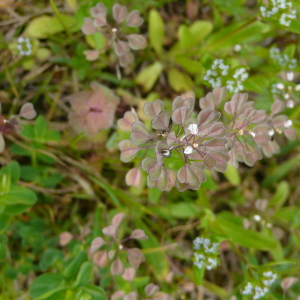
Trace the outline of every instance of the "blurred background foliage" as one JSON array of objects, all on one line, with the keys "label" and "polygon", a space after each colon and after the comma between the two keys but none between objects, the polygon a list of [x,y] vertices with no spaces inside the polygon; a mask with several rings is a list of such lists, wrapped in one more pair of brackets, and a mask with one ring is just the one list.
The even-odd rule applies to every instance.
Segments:
[{"label": "blurred background foliage", "polygon": [[[70,110],[66,97],[76,92],[88,89],[91,82],[96,81],[112,89],[122,100],[116,111],[116,120],[133,106],[142,120],[146,119],[142,110],[145,101],[165,100],[165,106],[170,108],[173,98],[184,91],[195,90],[197,100],[211,90],[210,84],[203,79],[215,59],[223,59],[232,69],[243,66],[250,75],[244,82],[244,89],[257,108],[269,111],[275,98],[293,100],[294,105],[286,112],[299,134],[300,122],[299,91],[295,88],[300,81],[299,62],[293,69],[294,78],[288,81],[287,74],[291,70],[270,57],[270,48],[276,47],[291,60],[300,58],[300,23],[296,18],[287,28],[275,20],[266,20],[260,16],[259,6],[266,3],[253,0],[192,0],[188,1],[152,0],[102,0],[109,10],[117,2],[131,10],[138,9],[145,20],[139,31],[147,38],[148,46],[143,50],[134,51],[134,63],[120,70],[120,77],[116,68],[116,57],[110,50],[104,51],[96,61],[87,61],[82,51],[104,48],[106,41],[101,33],[84,36],[80,29],[91,8],[97,4],[98,0],[4,1],[0,2],[0,56],[0,97],[3,115],[12,116],[26,102],[33,103],[39,116],[33,121],[27,121],[20,135],[13,133],[5,135],[7,145],[0,157],[2,167],[0,173],[0,300],[17,299],[108,299],[116,290],[141,290],[148,282],[154,282],[176,299],[251,299],[241,295],[241,287],[250,276],[247,270],[270,268],[279,275],[267,299],[300,299],[300,280],[284,292],[281,285],[282,278],[300,276],[300,188],[299,184],[300,166],[299,139],[293,141],[279,140],[280,154],[257,162],[252,169],[242,164],[238,170],[229,166],[225,173],[207,172],[207,180],[198,191],[178,192],[174,189],[168,193],[146,188],[146,173],[143,188],[127,187],[123,178],[130,167],[119,160],[118,142],[129,137],[115,126],[101,131],[94,137],[79,136],[69,127],[67,115]],[[148,240],[130,243],[141,248],[147,260],[138,270],[132,286],[118,275],[111,277],[108,267],[100,268],[92,265],[88,250],[92,240],[101,234],[101,230],[117,212],[124,212],[128,221],[122,228],[122,236],[134,228],[143,229],[148,236]],[[221,242],[221,265],[215,270],[207,271],[200,286],[193,274],[192,253],[192,240],[202,234],[209,235]],[[33,52],[27,56],[20,55],[17,46],[19,36],[29,38]],[[59,239],[62,232],[69,232],[73,237],[66,246]],[[272,85],[282,83],[286,92],[274,93]],[[293,1],[294,8],[299,12],[298,1]]]}]

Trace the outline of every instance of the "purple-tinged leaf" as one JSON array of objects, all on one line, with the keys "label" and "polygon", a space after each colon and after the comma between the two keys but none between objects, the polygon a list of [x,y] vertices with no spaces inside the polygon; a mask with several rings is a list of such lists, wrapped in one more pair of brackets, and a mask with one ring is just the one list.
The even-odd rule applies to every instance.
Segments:
[{"label": "purple-tinged leaf", "polygon": [[132,239],[141,240],[147,240],[148,238],[149,237],[145,234],[144,230],[140,229],[136,229],[134,230],[133,230],[130,236]]},{"label": "purple-tinged leaf", "polygon": [[137,121],[138,121],[138,117],[137,117],[136,113],[135,113],[131,111],[127,111],[124,115],[124,117],[118,120],[117,125],[118,123],[119,128],[123,131],[127,132],[131,132],[132,130],[132,124]]},{"label": "purple-tinged leaf", "polygon": [[[195,98],[195,92],[193,91],[188,91],[182,94],[181,95],[180,97],[184,100],[188,99],[189,98],[193,99],[194,102]],[[194,103],[190,103],[193,105],[194,105]]]},{"label": "purple-tinged leaf", "polygon": [[132,132],[130,136],[130,139],[134,144],[139,145],[140,145],[146,142],[150,139],[150,134],[144,124],[140,121],[137,121],[133,123],[132,128]]},{"label": "purple-tinged leaf", "polygon": [[128,42],[131,49],[135,50],[139,50],[144,49],[147,45],[147,41],[145,37],[143,35],[139,34],[131,34],[127,36]]},{"label": "purple-tinged leaf", "polygon": [[95,265],[96,263],[100,268],[104,268],[107,265],[108,261],[108,257],[107,252],[106,250],[102,250],[97,252],[96,252],[93,257],[93,261]]},{"label": "purple-tinged leaf", "polygon": [[175,142],[176,144],[177,140],[176,133],[173,131],[169,133],[167,139],[167,144],[170,148]]},{"label": "purple-tinged leaf", "polygon": [[134,292],[131,292],[124,297],[123,300],[137,300],[138,294],[137,296],[137,292],[133,291]]},{"label": "purple-tinged leaf", "polygon": [[136,156],[139,150],[139,147],[132,143],[132,142],[128,140],[124,140],[120,142],[118,146],[120,151],[121,151],[121,158],[120,156],[121,161],[126,162],[128,162],[134,159]]},{"label": "purple-tinged leaf", "polygon": [[203,126],[216,122],[220,119],[221,115],[221,113],[217,111],[212,111],[212,109],[210,108],[206,108],[199,112],[197,119],[198,119],[198,124],[200,127]]},{"label": "purple-tinged leaf", "polygon": [[269,143],[263,148],[263,152],[266,157],[270,157],[274,154],[276,154],[280,152],[280,148],[278,144],[277,145],[276,141],[269,141]]},{"label": "purple-tinged leaf", "polygon": [[158,164],[162,165],[161,164],[163,163],[165,156],[163,155],[164,151],[164,150],[168,150],[169,152],[169,148],[166,142],[162,141],[158,141],[156,145],[155,151]]},{"label": "purple-tinged leaf", "polygon": [[233,149],[231,149],[228,153],[230,158],[229,163],[229,164],[233,166],[237,169],[238,167],[238,162],[237,160]]},{"label": "purple-tinged leaf", "polygon": [[125,280],[130,282],[133,281],[133,280],[135,276],[136,270],[134,268],[130,267],[125,269],[123,274],[122,277]]},{"label": "purple-tinged leaf", "polygon": [[144,19],[140,17],[140,14],[138,10],[132,10],[128,15],[126,19],[126,26],[133,27],[140,27],[143,23]]},{"label": "purple-tinged leaf", "polygon": [[94,61],[99,57],[100,51],[96,50],[87,50],[83,51],[83,53],[88,61]]},{"label": "purple-tinged leaf", "polygon": [[153,298],[150,299],[153,300],[172,300],[172,299],[167,293],[161,292],[156,292]]},{"label": "purple-tinged leaf", "polygon": [[164,104],[162,100],[158,99],[153,102],[146,102],[144,106],[144,112],[146,116],[150,119],[152,119],[156,117],[162,111],[164,107]]},{"label": "purple-tinged leaf", "polygon": [[261,159],[261,155],[258,151],[254,150],[255,151],[249,152],[244,151],[244,155],[243,156],[245,164],[251,167],[252,167],[257,160]]},{"label": "purple-tinged leaf", "polygon": [[175,184],[175,185],[178,191],[181,192],[186,191],[184,190],[188,189],[188,184],[186,183],[181,183],[177,178]]},{"label": "purple-tinged leaf", "polygon": [[148,188],[150,188],[151,189],[156,187],[156,181],[151,179],[149,175],[147,178],[147,184]]},{"label": "purple-tinged leaf", "polygon": [[123,41],[122,41],[118,39],[116,42],[114,49],[115,52],[117,56],[121,56],[125,54],[130,51],[129,44],[127,42]]},{"label": "purple-tinged leaf", "polygon": [[297,138],[297,130],[294,128],[287,128],[289,129],[285,129],[283,132],[286,137],[290,140],[296,140]]},{"label": "purple-tinged leaf", "polygon": [[119,257],[111,264],[111,266],[110,271],[111,269],[111,273],[114,277],[114,275],[122,275],[124,272],[124,265],[122,261],[121,261]]},{"label": "purple-tinged leaf", "polygon": [[206,175],[204,171],[199,167],[195,165],[192,165],[189,167],[192,172],[194,172],[194,173],[197,177],[200,183],[202,183],[206,181]]},{"label": "purple-tinged leaf", "polygon": [[209,93],[205,96],[206,97],[200,98],[199,103],[201,109],[212,108],[210,109],[215,110],[217,108],[216,105],[214,96],[211,92]]},{"label": "purple-tinged leaf", "polygon": [[295,277],[288,277],[284,279],[281,282],[281,287],[284,289],[282,290],[287,290],[293,285],[297,282],[298,282],[299,278]]},{"label": "purple-tinged leaf", "polygon": [[21,108],[19,115],[19,116],[24,118],[27,119],[33,119],[35,118],[37,114],[32,103],[25,103]]},{"label": "purple-tinged leaf", "polygon": [[251,122],[256,124],[266,122],[268,118],[266,114],[266,111],[264,110],[257,110],[255,115],[251,118]]},{"label": "purple-tinged leaf", "polygon": [[152,127],[153,129],[162,130],[168,130],[169,125],[170,121],[170,113],[167,111],[162,111],[157,115],[159,116],[154,117],[152,121]]},{"label": "purple-tinged leaf", "polygon": [[107,236],[110,236],[115,237],[117,230],[117,226],[113,225],[110,225],[102,229],[103,234]]},{"label": "purple-tinged leaf", "polygon": [[94,20],[93,23],[94,26],[98,28],[98,27],[102,27],[107,25],[106,15],[101,14],[97,14],[97,15]]},{"label": "purple-tinged leaf", "polygon": [[[183,97],[179,96],[175,98],[172,105],[172,110],[173,112],[177,109],[181,107],[186,106],[189,108],[189,114],[191,113],[194,107],[194,99],[193,97],[185,98],[181,98]],[[184,96],[185,97],[187,95],[183,94]]]},{"label": "purple-tinged leaf", "polygon": [[276,101],[272,104],[271,109],[272,115],[275,115],[281,113],[283,110],[284,112],[285,107],[286,107],[284,102],[279,100],[274,100]]},{"label": "purple-tinged leaf", "polygon": [[144,290],[147,297],[149,297],[153,295],[154,293],[159,291],[159,286],[155,285],[152,283],[151,283],[147,285]]},{"label": "purple-tinged leaf", "polygon": [[162,169],[160,175],[156,181],[156,187],[160,190],[165,192],[168,187],[168,179],[167,174],[165,170],[166,169]]},{"label": "purple-tinged leaf", "polygon": [[125,296],[125,292],[122,290],[118,290],[120,291],[116,291],[115,294],[114,292],[110,299],[111,300],[119,300]]},{"label": "purple-tinged leaf", "polygon": [[118,227],[125,217],[125,214],[121,212],[121,213],[116,214],[112,219],[112,225],[113,225],[117,227]]},{"label": "purple-tinged leaf", "polygon": [[142,163],[142,167],[147,173],[148,171],[149,177],[153,180],[157,180],[161,173],[161,165],[159,164],[158,163],[156,159],[151,157],[143,159]]},{"label": "purple-tinged leaf", "polygon": [[125,67],[133,63],[134,59],[134,57],[132,53],[130,52],[126,52],[125,54],[120,57],[119,56],[119,60],[120,66]]},{"label": "purple-tinged leaf", "polygon": [[179,124],[180,125],[184,124],[187,119],[188,115],[190,111],[189,107],[187,106],[183,106],[178,108],[173,112],[172,117],[172,119],[175,124]]},{"label": "purple-tinged leaf", "polygon": [[220,104],[225,98],[227,94],[227,88],[225,87],[217,87],[213,89],[212,93],[214,97],[215,101],[215,103],[216,107],[214,108],[218,108]]},{"label": "purple-tinged leaf", "polygon": [[91,35],[97,32],[97,30],[93,23],[93,19],[91,18],[84,18],[84,23],[81,29],[83,33],[87,35]]},{"label": "purple-tinged leaf", "polygon": [[98,4],[90,9],[90,13],[95,19],[98,14],[102,14],[102,15],[106,16],[107,12],[107,10],[106,6],[102,3],[98,3]]},{"label": "purple-tinged leaf", "polygon": [[65,246],[73,239],[73,235],[69,232],[64,232],[60,234],[59,237],[59,242],[60,246],[64,247]]},{"label": "purple-tinged leaf", "polygon": [[226,132],[225,128],[224,127],[222,122],[217,122],[215,123],[209,128],[208,135],[212,137],[220,137],[225,136]]},{"label": "purple-tinged leaf", "polygon": [[90,252],[93,253],[97,251],[99,249],[105,244],[107,243],[104,241],[102,237],[98,237],[96,238],[92,241],[92,243],[90,248]]},{"label": "purple-tinged leaf", "polygon": [[204,142],[204,146],[206,150],[211,151],[226,151],[225,145],[226,145],[228,141],[227,138],[221,137],[217,137],[210,139]]},{"label": "purple-tinged leaf", "polygon": [[136,248],[132,248],[127,250],[128,254],[128,260],[131,266],[135,268],[139,268],[140,264],[144,262],[145,260],[145,258],[143,254],[140,249]]},{"label": "purple-tinged leaf", "polygon": [[200,184],[199,178],[197,177],[195,173],[191,170],[190,165],[185,165],[179,169],[177,175],[177,179],[182,183],[186,183],[189,185],[195,185],[198,183]]},{"label": "purple-tinged leaf", "polygon": [[284,124],[286,120],[287,122],[288,118],[286,115],[279,115],[275,117],[272,120],[272,124],[274,128],[283,130],[285,129]]},{"label": "purple-tinged leaf", "polygon": [[113,17],[114,19],[117,23],[118,24],[122,23],[125,19],[127,17],[128,11],[126,7],[119,4],[114,4],[113,9]]},{"label": "purple-tinged leaf", "polygon": [[[244,93],[238,93],[234,94],[231,100],[225,103],[224,108],[225,111],[230,114],[233,115],[239,112],[244,104],[245,104],[248,98],[248,94]],[[243,113],[245,109],[246,108],[244,108]]]},{"label": "purple-tinged leaf", "polygon": [[142,188],[143,183],[142,180],[141,172],[139,167],[135,168],[133,168],[128,171],[125,177],[126,184],[129,186],[133,186],[138,189]]},{"label": "purple-tinged leaf", "polygon": [[216,165],[216,161],[214,159],[207,156],[205,157],[204,157],[203,161],[206,169],[208,170],[212,170]]},{"label": "purple-tinged leaf", "polygon": [[229,161],[230,157],[227,152],[211,152],[206,156],[213,159],[216,163],[216,164],[214,167],[215,170],[219,172],[225,172],[227,167],[227,162]]},{"label": "purple-tinged leaf", "polygon": [[116,252],[116,250],[111,250],[108,252],[108,256],[111,261],[114,257]]},{"label": "purple-tinged leaf", "polygon": [[167,178],[167,188],[166,186],[165,191],[170,191],[175,185],[176,180],[177,176],[176,172],[170,169],[165,169]]}]

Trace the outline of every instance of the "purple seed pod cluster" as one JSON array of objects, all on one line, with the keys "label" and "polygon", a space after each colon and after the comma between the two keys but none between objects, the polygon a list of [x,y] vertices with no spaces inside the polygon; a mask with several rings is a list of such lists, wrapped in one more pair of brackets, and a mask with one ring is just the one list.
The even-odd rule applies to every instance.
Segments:
[{"label": "purple seed pod cluster", "polygon": [[90,11],[92,18],[88,17],[84,19],[84,24],[82,28],[83,33],[87,35],[91,35],[97,32],[101,32],[106,37],[108,44],[105,49],[97,50],[90,50],[84,52],[88,60],[96,60],[101,52],[107,48],[112,47],[116,55],[117,55],[120,66],[125,67],[134,61],[134,57],[130,51],[131,49],[136,50],[145,49],[147,42],[144,36],[139,34],[130,34],[126,35],[123,28],[128,27],[135,28],[140,27],[143,23],[143,19],[140,15],[138,10],[134,10],[129,13],[126,7],[119,4],[115,4],[112,9],[112,20],[111,24],[108,22],[107,9],[103,3],[99,3],[90,9]]},{"label": "purple seed pod cluster", "polygon": [[[110,225],[102,229],[102,231],[105,236],[110,238],[110,241],[105,241],[102,237],[98,237],[93,240],[91,246],[90,251],[93,255],[93,262],[100,267],[103,268],[108,264],[110,264],[111,275],[121,275],[126,280],[131,282],[134,277],[135,273],[135,269],[139,268],[140,264],[144,262],[145,258],[143,254],[140,249],[136,248],[128,248],[123,244],[129,240],[144,240],[148,239],[143,230],[139,229],[134,229],[128,237],[123,239],[119,239],[118,234],[118,229],[125,216],[125,213],[119,213],[114,216]],[[126,253],[128,261],[130,266],[126,268],[124,263],[122,259]]]},{"label": "purple seed pod cluster", "polygon": [[1,103],[0,104],[0,153],[4,151],[5,147],[5,141],[3,137],[3,134],[9,134],[16,131],[17,133],[21,132],[23,128],[21,124],[19,124],[19,118],[22,117],[22,118],[30,120],[35,118],[37,114],[32,103],[26,103],[22,106],[20,111],[18,115],[14,116],[13,115],[10,119],[6,119],[2,114]]},{"label": "purple seed pod cluster", "polygon": [[[197,115],[194,110],[195,96],[194,92],[188,92],[175,98],[172,104],[172,114],[165,110],[163,101],[159,99],[151,103],[147,101],[144,106],[145,115],[151,120],[151,131],[138,117],[135,111],[126,112],[123,118],[118,121],[118,125],[122,131],[131,132],[129,140],[124,140],[119,143],[119,148],[121,152],[121,161],[130,162],[137,156],[142,158],[140,164],[127,172],[125,182],[138,188],[142,186],[142,179],[141,168],[148,173],[147,182],[149,188],[157,188],[163,191],[169,191],[175,186],[179,192],[188,189],[197,190],[206,179],[205,170],[214,170],[218,172],[225,172],[228,163],[238,168],[238,162],[242,162],[249,166],[253,166],[256,161],[262,158],[263,153],[268,156],[278,152],[275,133],[279,134],[284,133],[287,138],[292,139],[296,138],[296,129],[290,128],[293,122],[284,115],[278,115],[284,108],[284,103],[276,101],[273,105],[271,115],[268,117],[265,111],[255,109],[253,101],[248,101],[248,93],[235,93],[230,100],[224,104],[223,115],[219,110],[220,105],[225,99],[227,92],[226,87],[218,87],[199,100],[200,111]],[[149,157],[152,153],[154,157]]]}]

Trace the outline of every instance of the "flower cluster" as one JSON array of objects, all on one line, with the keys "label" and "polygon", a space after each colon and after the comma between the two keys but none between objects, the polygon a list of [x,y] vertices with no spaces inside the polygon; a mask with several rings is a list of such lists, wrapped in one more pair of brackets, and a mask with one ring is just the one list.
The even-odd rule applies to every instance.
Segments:
[{"label": "flower cluster", "polygon": [[194,254],[194,265],[198,267],[200,269],[206,268],[207,270],[211,270],[215,268],[219,264],[219,260],[218,256],[219,252],[219,248],[220,244],[218,243],[213,243],[210,239],[201,237],[197,237],[193,242],[195,251]]},{"label": "flower cluster", "polygon": [[211,67],[211,69],[207,70],[207,71],[204,77],[204,80],[208,82],[213,88],[222,86],[222,77],[228,75],[228,73],[229,65],[225,65],[223,59],[216,59],[213,63]]},{"label": "flower cluster", "polygon": [[[147,44],[145,37],[139,34],[132,34],[126,35],[123,31],[124,27],[129,27],[136,28],[141,26],[143,22],[143,18],[141,18],[138,10],[134,10],[129,13],[126,7],[116,3],[113,7],[113,13],[114,25],[109,25],[107,18],[107,7],[102,3],[98,3],[96,6],[92,7],[90,11],[92,18],[89,17],[84,19],[84,24],[82,27],[83,34],[90,35],[100,31],[108,40],[108,47],[112,47],[116,55],[117,55],[119,64],[124,67],[133,62],[134,58],[129,49],[136,50],[144,49]],[[84,53],[88,60],[96,60],[100,54],[101,50],[84,51]]]},{"label": "flower cluster", "polygon": [[32,104],[30,103],[26,103],[22,106],[20,111],[18,115],[14,116],[13,115],[10,119],[6,119],[2,114],[1,107],[1,102],[0,104],[0,153],[4,151],[5,147],[5,141],[3,137],[3,134],[7,134],[11,133],[15,131],[19,133],[22,129],[22,127],[19,123],[19,118],[21,117],[30,120],[30,119],[34,119],[36,116],[36,112]]},{"label": "flower cluster", "polygon": [[296,17],[296,12],[297,11],[292,8],[292,1],[280,0],[271,0],[271,2],[267,7],[263,6],[260,7],[260,9],[262,17],[270,19],[275,21],[279,20],[280,24],[286,27],[290,26],[292,20],[297,18]]},{"label": "flower cluster", "polygon": [[233,93],[236,93],[244,89],[244,87],[242,84],[248,77],[248,73],[247,73],[245,68],[237,68],[233,76],[233,80],[229,80],[226,82],[226,86],[229,91]]},{"label": "flower cluster", "polygon": [[19,50],[19,54],[23,56],[27,56],[31,55],[32,51],[32,46],[29,39],[27,38],[20,37],[18,38],[17,49]]},{"label": "flower cluster", "polygon": [[159,286],[156,285],[152,283],[149,283],[144,289],[144,294],[146,295],[139,295],[138,293],[134,291],[127,294],[122,290],[120,290],[116,292],[111,296],[111,300],[121,300],[119,299],[126,300],[172,300],[173,298],[169,295],[166,293],[159,291]]},{"label": "flower cluster", "polygon": [[[248,74],[245,68],[238,68],[234,70],[231,70],[229,65],[224,64],[224,59],[216,59],[213,63],[211,67],[206,73],[203,79],[208,82],[213,88],[218,87],[225,85],[231,93],[235,93],[240,91],[244,89],[243,82],[248,78]],[[226,81],[227,76],[232,77]]]},{"label": "flower cluster", "polygon": [[251,295],[253,296],[253,300],[256,300],[260,299],[266,295],[269,291],[270,286],[271,286],[276,279],[277,275],[271,271],[268,271],[263,273],[260,279],[260,281],[252,282],[248,282],[242,291],[243,296],[244,295]]},{"label": "flower cluster", "polygon": [[[120,223],[124,220],[125,214],[123,213],[119,213],[114,216],[112,220],[111,225],[102,229],[103,234],[108,237],[113,239],[107,243],[102,237],[98,237],[93,240],[91,245],[90,252],[93,253],[93,262],[100,267],[103,268],[111,261],[110,269],[112,275],[122,275],[123,279],[131,282],[134,277],[135,273],[135,269],[139,268],[140,264],[146,260],[143,254],[140,249],[136,248],[128,248],[123,244],[129,240],[144,240],[148,239],[143,230],[139,229],[136,229],[131,232],[130,236],[121,240],[119,239],[118,234],[118,230]],[[125,251],[129,263],[131,267],[125,268],[124,264],[121,258],[124,251]],[[98,250],[104,246],[107,247],[102,250]]]},{"label": "flower cluster", "polygon": [[[188,92],[174,99],[172,107],[172,114],[165,110],[163,101],[159,99],[151,103],[147,101],[144,106],[144,112],[151,121],[151,126],[155,131],[150,131],[138,117],[135,111],[126,112],[123,118],[118,121],[120,129],[131,133],[130,140],[124,140],[119,143],[122,162],[129,162],[135,158],[139,152],[143,151],[141,163],[127,173],[125,178],[127,184],[140,188],[142,184],[141,168],[148,173],[147,181],[148,187],[168,191],[175,186],[180,192],[189,189],[197,190],[206,179],[204,169],[225,172],[228,162],[237,168],[239,162],[243,162],[249,166],[253,166],[256,161],[262,158],[263,152],[267,157],[280,150],[274,135],[283,133],[289,139],[296,139],[296,130],[291,128],[292,122],[284,115],[278,115],[285,107],[280,101],[274,103],[270,117],[268,117],[265,110],[258,110],[254,108],[254,103],[248,100],[248,94],[242,93],[235,93],[229,102],[224,103],[224,109],[227,121],[226,128],[220,120],[222,114],[217,111],[226,94],[226,87],[215,89],[199,100],[200,111],[197,115],[193,112],[194,108],[195,97],[193,92]],[[183,161],[183,165],[175,172],[170,156]],[[154,149],[154,157],[144,157]]]},{"label": "flower cluster", "polygon": [[74,94],[68,97],[68,99],[71,105],[72,109],[69,113],[69,123],[77,133],[85,132],[87,135],[92,136],[98,133],[99,130],[108,128],[112,126],[114,119],[115,112],[120,100],[117,96],[113,94],[111,90],[95,82],[92,82],[91,87],[93,91],[85,91]]},{"label": "flower cluster", "polygon": [[289,69],[295,69],[297,66],[297,59],[293,58],[290,58],[288,54],[284,53],[281,53],[280,49],[276,47],[272,47],[270,50],[270,56],[277,64],[283,68]]}]

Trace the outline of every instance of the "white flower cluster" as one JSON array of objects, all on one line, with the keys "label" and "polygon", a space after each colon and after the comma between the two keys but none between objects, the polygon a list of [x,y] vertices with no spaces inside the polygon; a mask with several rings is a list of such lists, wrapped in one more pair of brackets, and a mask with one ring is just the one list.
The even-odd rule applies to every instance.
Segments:
[{"label": "white flower cluster", "polygon": [[297,59],[292,59],[286,54],[281,54],[280,50],[276,47],[272,47],[270,50],[270,57],[277,62],[280,66],[290,68],[288,69],[293,69],[297,67]]},{"label": "white flower cluster", "polygon": [[29,39],[27,38],[19,37],[18,40],[17,48],[19,51],[20,55],[27,56],[31,55],[32,51],[32,46]]},{"label": "white flower cluster", "polygon": [[262,284],[248,282],[242,292],[243,295],[253,295],[253,300],[257,300],[265,296],[269,291],[270,286],[271,286],[276,279],[277,277],[277,275],[271,271],[269,271],[263,273],[263,277]]},{"label": "white flower cluster", "polygon": [[229,80],[226,82],[226,86],[229,91],[233,93],[236,93],[244,89],[243,83],[248,77],[249,76],[245,68],[237,68],[233,76],[234,80]]},{"label": "white flower cluster", "polygon": [[268,18],[275,17],[279,20],[280,24],[287,27],[291,25],[291,20],[296,19],[296,10],[292,9],[292,3],[290,0],[289,2],[285,0],[271,0],[271,4],[268,8],[263,6],[260,7],[260,9],[262,17]]},{"label": "white flower cluster", "polygon": [[216,59],[213,63],[211,67],[211,69],[207,70],[207,71],[204,77],[204,80],[211,84],[211,85],[213,88],[222,86],[222,76],[226,76],[228,73],[229,65],[225,65],[223,59]]},{"label": "white flower cluster", "polygon": [[205,268],[209,270],[211,270],[217,266],[218,264],[218,257],[219,243],[212,243],[210,239],[199,237],[197,237],[193,242],[194,246],[194,250],[198,251],[194,253],[194,265],[195,265],[200,269]]}]

